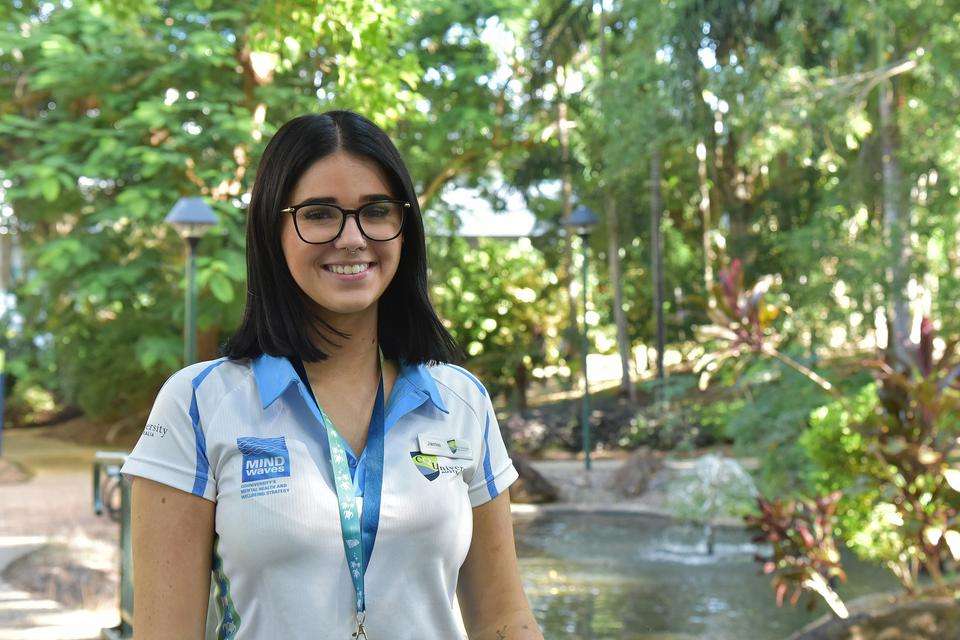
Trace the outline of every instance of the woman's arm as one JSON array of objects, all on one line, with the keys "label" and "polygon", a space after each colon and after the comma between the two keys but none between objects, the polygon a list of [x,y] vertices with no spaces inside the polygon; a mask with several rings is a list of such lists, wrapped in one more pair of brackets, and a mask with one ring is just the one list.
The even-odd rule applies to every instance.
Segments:
[{"label": "woman's arm", "polygon": [[209,500],[143,477],[134,477],[132,487],[131,524],[134,584],[134,632],[137,640],[203,640],[209,596],[215,504]]},{"label": "woman's arm", "polygon": [[510,508],[509,493],[505,491],[497,497],[473,509],[473,535],[470,550],[460,571],[457,592],[465,626],[470,640],[544,640],[522,588],[515,547]]}]

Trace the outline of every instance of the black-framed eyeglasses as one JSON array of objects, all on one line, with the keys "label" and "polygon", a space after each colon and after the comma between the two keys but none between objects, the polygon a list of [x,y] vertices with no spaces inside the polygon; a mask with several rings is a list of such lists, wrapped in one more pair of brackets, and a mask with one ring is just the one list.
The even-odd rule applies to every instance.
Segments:
[{"label": "black-framed eyeglasses", "polygon": [[332,203],[306,203],[282,209],[280,213],[292,213],[296,232],[303,241],[312,244],[323,244],[333,241],[342,233],[347,217],[353,215],[363,236],[371,240],[386,241],[396,238],[401,233],[405,211],[411,207],[411,203],[400,200],[379,200],[365,204],[357,209],[347,209]]}]

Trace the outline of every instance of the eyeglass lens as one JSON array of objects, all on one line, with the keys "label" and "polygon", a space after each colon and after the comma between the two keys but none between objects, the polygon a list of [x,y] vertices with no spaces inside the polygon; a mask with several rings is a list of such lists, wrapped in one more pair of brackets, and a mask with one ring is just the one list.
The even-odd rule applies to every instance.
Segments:
[{"label": "eyeglass lens", "polygon": [[[331,241],[340,230],[344,215],[337,207],[321,204],[307,206],[297,210],[296,215],[297,228],[304,241],[318,243]],[[393,202],[376,202],[365,205],[360,209],[358,218],[361,231],[370,238],[376,240],[390,240],[399,233],[402,220],[402,204]]]}]

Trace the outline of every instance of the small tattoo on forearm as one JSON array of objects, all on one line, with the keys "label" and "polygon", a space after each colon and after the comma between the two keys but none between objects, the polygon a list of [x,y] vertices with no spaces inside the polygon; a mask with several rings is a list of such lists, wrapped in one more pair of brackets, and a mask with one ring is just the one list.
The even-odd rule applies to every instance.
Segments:
[{"label": "small tattoo on forearm", "polygon": [[496,632],[496,640],[506,640],[506,633],[507,627],[506,625],[501,629],[497,629]]}]

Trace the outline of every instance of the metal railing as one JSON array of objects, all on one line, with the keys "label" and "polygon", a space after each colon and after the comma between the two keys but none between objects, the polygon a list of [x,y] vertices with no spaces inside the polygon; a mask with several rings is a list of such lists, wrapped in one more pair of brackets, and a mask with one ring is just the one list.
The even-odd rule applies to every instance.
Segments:
[{"label": "metal railing", "polygon": [[101,637],[105,640],[123,640],[133,638],[133,586],[130,514],[130,483],[119,472],[128,452],[98,451],[95,455],[93,467],[93,494],[94,512],[100,516],[106,511],[110,518],[120,524],[119,542],[120,546],[120,580],[119,599],[120,623],[115,627],[102,630]]}]

